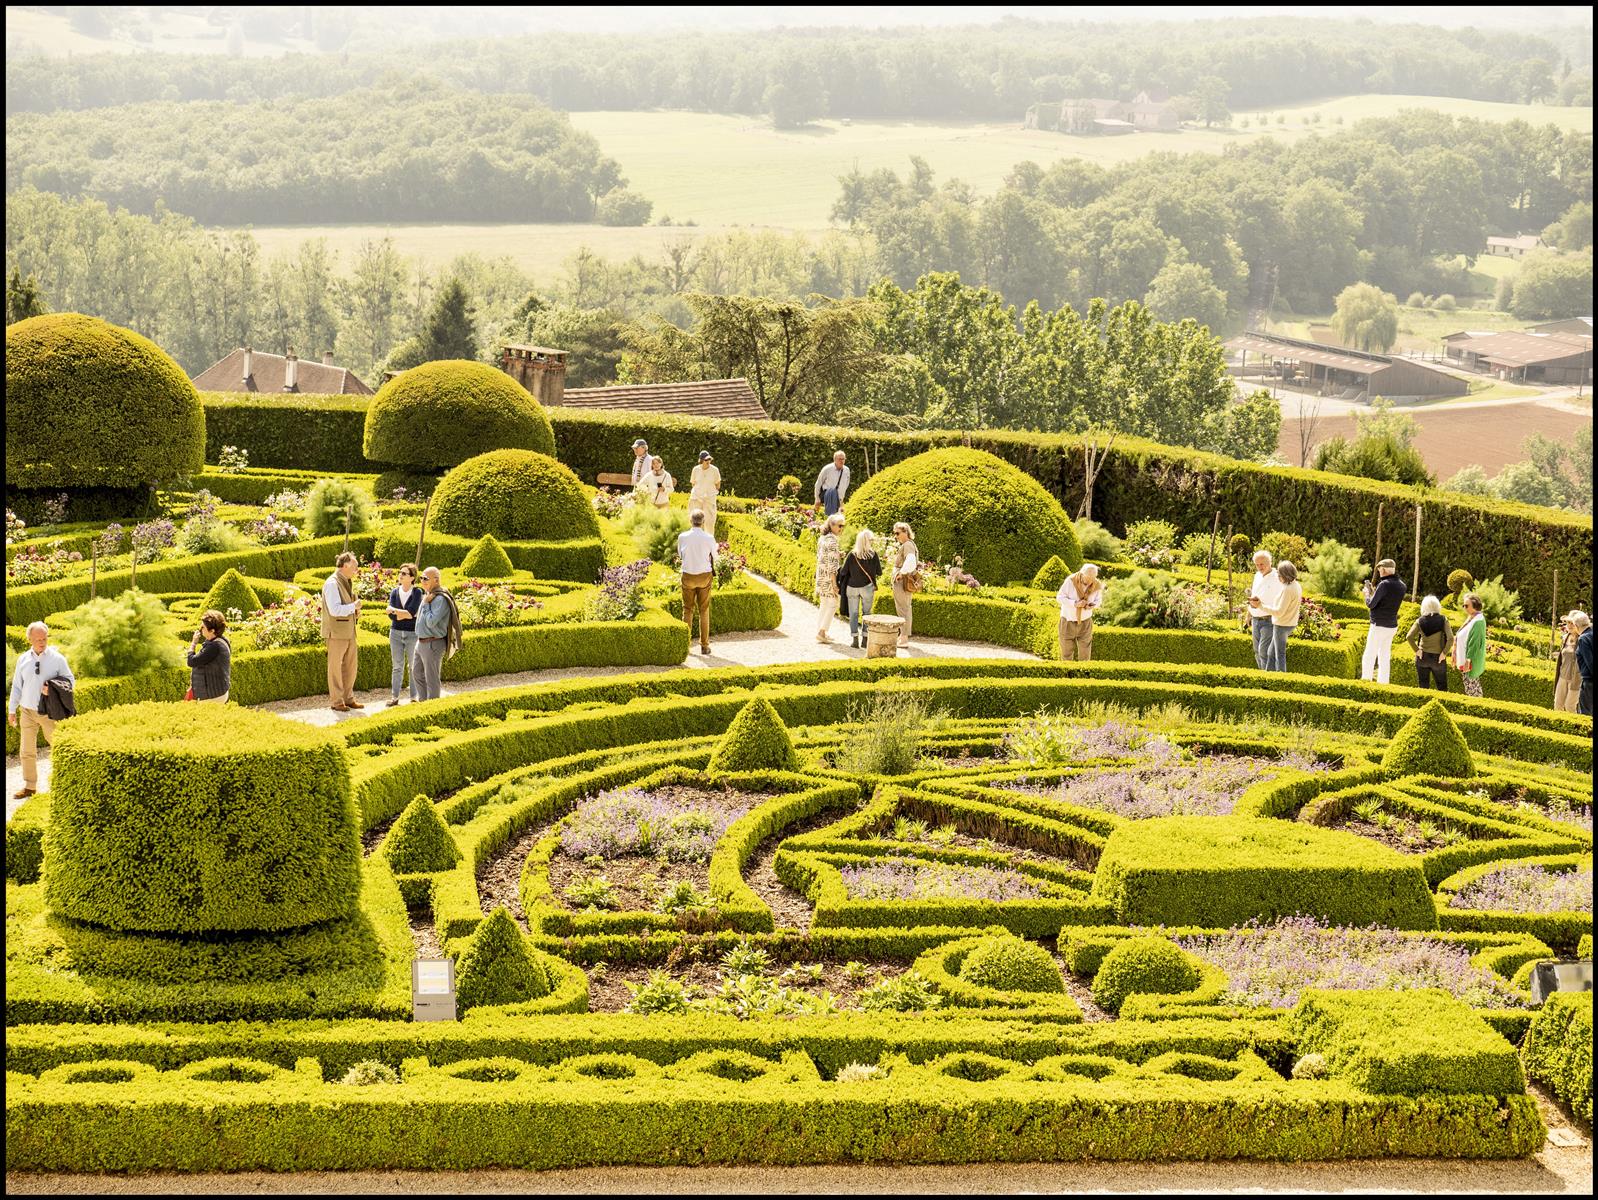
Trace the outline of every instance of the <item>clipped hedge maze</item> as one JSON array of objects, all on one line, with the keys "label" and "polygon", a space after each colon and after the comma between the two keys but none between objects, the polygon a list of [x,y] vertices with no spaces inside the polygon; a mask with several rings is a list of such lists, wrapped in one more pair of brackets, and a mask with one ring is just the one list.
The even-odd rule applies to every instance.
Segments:
[{"label": "clipped hedge maze", "polygon": [[[78,870],[72,839],[86,837],[82,797],[32,800],[8,834],[8,1170],[480,1168],[639,1164],[1525,1156],[1546,1136],[1528,1079],[1590,1113],[1591,999],[1533,1007],[1527,984],[1536,960],[1591,951],[1591,736],[1575,719],[1533,708],[1409,707],[1351,680],[1332,695],[1291,676],[1243,689],[1197,666],[1146,676],[1132,666],[886,662],[602,678],[474,694],[344,727],[321,749],[250,729],[265,765],[245,772],[292,788],[302,757],[331,748],[347,775],[345,838],[363,829],[356,912],[285,928],[257,918],[244,939],[113,927],[103,909],[58,912],[55,896]],[[409,959],[441,951],[457,958],[461,1020],[409,1022]],[[1446,773],[1409,773],[1388,751],[1439,737],[1455,750]],[[117,753],[116,709],[89,730],[96,753]],[[180,730],[171,736],[173,784],[196,772]]]}]

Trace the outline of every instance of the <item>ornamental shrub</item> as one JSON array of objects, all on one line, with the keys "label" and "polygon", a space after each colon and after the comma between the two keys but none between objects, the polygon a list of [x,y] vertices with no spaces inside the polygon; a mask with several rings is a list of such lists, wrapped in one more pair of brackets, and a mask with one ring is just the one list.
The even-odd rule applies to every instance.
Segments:
[{"label": "ornamental shrub", "polygon": [[1272,555],[1273,565],[1279,563],[1285,559],[1301,567],[1305,566],[1310,555],[1310,548],[1307,539],[1299,535],[1280,531],[1273,531],[1265,534],[1260,541],[1260,547]]},{"label": "ornamental shrub", "polygon": [[765,770],[797,770],[799,764],[785,725],[773,706],[765,698],[757,698],[749,701],[739,712],[714,750],[707,769],[713,774],[738,771]]},{"label": "ornamental shrub", "polygon": [[1123,540],[1127,557],[1137,566],[1165,568],[1174,564],[1177,557],[1175,546],[1177,530],[1170,522],[1158,519],[1136,521],[1129,525]]},{"label": "ornamental shrub", "polygon": [[205,423],[198,393],[177,363],[154,343],[140,335],[98,319],[70,312],[29,318],[6,327],[6,483],[9,488],[88,487],[136,488],[200,473],[204,465]]},{"label": "ornamental shrub", "polygon": [[1441,701],[1434,698],[1403,724],[1382,756],[1382,767],[1393,774],[1419,774],[1455,777],[1470,777],[1476,774],[1474,760],[1462,734]]},{"label": "ornamental shrub", "polygon": [[460,850],[433,803],[425,795],[417,795],[400,816],[383,842],[382,852],[395,875],[430,873],[450,869],[460,860]]},{"label": "ornamental shrub", "polygon": [[1032,587],[1049,591],[1057,591],[1071,572],[1059,555],[1053,555],[1038,571],[1030,582]]},{"label": "ornamental shrub", "polygon": [[1120,942],[1106,954],[1093,981],[1092,992],[1095,1003],[1113,1015],[1118,1014],[1125,999],[1132,994],[1176,994],[1194,989],[1199,981],[1199,974],[1190,957],[1169,939],[1153,936],[1130,938]]},{"label": "ornamental shrub", "polygon": [[390,1066],[380,1061],[367,1059],[353,1064],[340,1080],[341,1084],[351,1086],[396,1085],[401,1082],[399,1074]]},{"label": "ornamental shrub", "polygon": [[502,371],[487,364],[462,360],[444,360],[427,363],[402,372],[380,388],[367,407],[362,448],[367,459],[387,465],[437,469],[451,468],[485,452],[507,449],[526,450],[553,457],[555,450],[552,429],[541,405],[523,386]]},{"label": "ornamental shrub", "polygon": [[502,547],[492,534],[485,533],[469,551],[460,568],[463,575],[469,578],[484,579],[498,579],[510,577],[516,569]]},{"label": "ornamental shrub", "polygon": [[1226,552],[1224,535],[1214,536],[1212,550],[1212,533],[1207,531],[1197,531],[1184,538],[1182,545],[1182,558],[1187,564],[1200,567],[1224,568],[1226,564]]},{"label": "ornamental shrub", "polygon": [[670,564],[677,553],[677,537],[691,526],[688,514],[680,509],[660,509],[648,504],[633,504],[624,511],[618,522],[619,527],[631,536],[638,553],[654,562]]},{"label": "ornamental shrub", "polygon": [[1100,524],[1088,518],[1079,518],[1074,523],[1074,529],[1077,535],[1084,562],[1094,562],[1100,564],[1117,561],[1122,558],[1124,552],[1123,543]]},{"label": "ornamental shrub", "polygon": [[1304,583],[1304,592],[1339,599],[1357,600],[1359,584],[1371,574],[1371,567],[1363,562],[1363,550],[1345,545],[1332,538],[1326,538],[1315,544],[1311,552]]},{"label": "ornamental shrub", "polygon": [[304,530],[308,538],[336,536],[346,533],[346,508],[348,512],[348,534],[364,533],[373,524],[375,508],[371,492],[363,485],[346,479],[325,478],[317,481],[308,492],[305,509]]},{"label": "ornamental shrub", "polygon": [[508,449],[483,453],[458,465],[444,476],[433,496],[432,523],[439,532],[475,538],[487,533],[500,539],[556,541],[600,536],[598,520],[578,478],[568,469],[547,455],[526,450]]},{"label": "ornamental shrub", "polygon": [[1004,991],[1043,992],[1064,992],[1064,983],[1058,964],[1042,946],[1019,937],[997,936],[983,941],[967,954],[960,966],[959,978],[973,984]]},{"label": "ornamental shrub", "polygon": [[457,963],[456,980],[457,1007],[461,1014],[480,1006],[509,1004],[537,998],[551,993],[552,985],[547,969],[504,907],[499,907],[479,925],[470,937]]},{"label": "ornamental shrub", "polygon": [[79,606],[69,614],[67,631],[61,637],[61,647],[76,675],[87,678],[135,675],[176,667],[183,662],[181,647],[168,623],[166,611],[158,598],[135,588],[111,598],[102,597]]},{"label": "ornamental shrub", "polygon": [[851,493],[845,506],[849,525],[887,532],[896,521],[910,523],[923,558],[943,563],[961,555],[965,569],[981,580],[1029,579],[1055,554],[1073,571],[1082,564],[1082,556],[1073,527],[1059,503],[1030,476],[985,451],[955,447],[929,451],[882,470]]},{"label": "ornamental shrub", "polygon": [[1447,575],[1447,587],[1450,598],[1457,607],[1460,603],[1462,595],[1473,587],[1474,579],[1470,572],[1464,569],[1455,569]]},{"label": "ornamental shrub", "polygon": [[1502,621],[1515,622],[1523,616],[1519,593],[1504,587],[1502,574],[1491,579],[1477,581],[1471,589],[1481,600],[1484,613],[1489,622]]},{"label": "ornamental shrub", "polygon": [[239,932],[289,929],[351,915],[357,910],[361,878],[361,851],[343,743],[325,731],[244,707],[146,702],[83,713],[63,725],[55,747],[50,822],[45,839],[45,896],[51,910],[112,929],[162,933]]},{"label": "ornamental shrub", "polygon": [[241,614],[246,616],[261,609],[263,605],[252,587],[236,569],[230,568],[211,586],[200,606],[201,612],[213,609],[226,615],[230,609],[235,609]]}]

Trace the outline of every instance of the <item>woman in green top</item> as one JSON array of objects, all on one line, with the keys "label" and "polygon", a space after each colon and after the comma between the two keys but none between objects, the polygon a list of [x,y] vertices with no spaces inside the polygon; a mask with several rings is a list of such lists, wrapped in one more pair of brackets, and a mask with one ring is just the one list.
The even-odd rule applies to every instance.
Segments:
[{"label": "woman in green top", "polygon": [[1468,618],[1466,624],[1457,633],[1454,645],[1455,664],[1462,673],[1464,693],[1469,696],[1481,697],[1483,692],[1480,680],[1486,666],[1486,621],[1480,596],[1469,592],[1462,600]]}]

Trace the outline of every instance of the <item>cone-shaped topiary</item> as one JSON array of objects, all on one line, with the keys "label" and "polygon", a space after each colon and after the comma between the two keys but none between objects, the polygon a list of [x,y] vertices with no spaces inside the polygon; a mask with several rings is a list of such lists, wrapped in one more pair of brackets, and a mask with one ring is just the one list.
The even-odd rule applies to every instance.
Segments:
[{"label": "cone-shaped topiary", "polygon": [[384,841],[382,852],[395,875],[424,873],[447,870],[460,860],[460,850],[434,805],[423,795],[417,795],[395,823]]},{"label": "cone-shaped topiary", "polygon": [[1015,936],[1000,936],[986,939],[967,954],[960,966],[959,977],[963,980],[981,986],[1007,991],[1038,992],[1061,992],[1065,990],[1061,971],[1052,956],[1040,945]]},{"label": "cone-shaped topiary", "polygon": [[432,525],[440,532],[474,539],[489,533],[500,539],[550,541],[599,537],[599,524],[592,505],[577,476],[565,466],[543,454],[522,450],[501,450],[478,455],[447,472],[432,497]]},{"label": "cone-shaped topiary", "polygon": [[506,909],[501,906],[484,920],[471,935],[457,963],[456,984],[458,1010],[463,1014],[474,1007],[516,1003],[547,995],[553,988],[548,972]]},{"label": "cone-shaped topiary", "polygon": [[[849,526],[871,529],[887,537],[894,522],[910,523],[923,561],[947,562],[960,555],[964,569],[986,584],[1031,578],[1051,556],[1059,556],[1072,571],[1081,565],[1082,555],[1076,532],[1057,500],[1030,476],[988,452],[954,446],[921,453],[881,471],[848,495],[846,510]],[[891,540],[884,550],[892,555]]]},{"label": "cone-shaped topiary", "polygon": [[464,576],[479,579],[498,579],[507,578],[513,574],[515,568],[504,549],[492,534],[485,533],[471,549],[459,568]]},{"label": "cone-shaped topiary", "polygon": [[735,718],[714,750],[708,769],[712,773],[758,770],[795,770],[799,765],[786,726],[772,705],[765,698],[756,698],[749,701]]},{"label": "cone-shaped topiary", "polygon": [[99,319],[75,313],[55,313],[15,322],[6,329],[6,483],[8,488],[77,487],[135,488],[200,472],[204,461],[205,423],[198,393],[179,365],[157,345],[141,335]]},{"label": "cone-shaped topiary", "polygon": [[1462,734],[1441,701],[1433,698],[1399,729],[1382,758],[1383,769],[1394,774],[1421,774],[1471,778],[1476,772],[1473,756]]},{"label": "cone-shaped topiary", "polygon": [[362,451],[369,460],[395,466],[446,469],[487,451],[512,447],[552,456],[555,452],[552,427],[541,405],[520,383],[492,365],[464,360],[440,360],[403,371],[381,387],[367,408]]},{"label": "cone-shaped topiary", "polygon": [[201,612],[213,609],[226,615],[231,607],[246,616],[260,609],[262,605],[255,591],[238,571],[230,568],[215,582],[207,593],[201,605]]},{"label": "cone-shaped topiary", "polygon": [[1126,998],[1133,993],[1174,994],[1192,990],[1199,984],[1199,973],[1188,955],[1167,938],[1150,936],[1123,940],[1106,954],[1093,981],[1092,992],[1095,1002],[1111,1015],[1118,1014]]},{"label": "cone-shaped topiary", "polygon": [[1057,591],[1071,572],[1065,562],[1057,555],[1053,555],[1039,569],[1031,581],[1032,587],[1051,591]]}]

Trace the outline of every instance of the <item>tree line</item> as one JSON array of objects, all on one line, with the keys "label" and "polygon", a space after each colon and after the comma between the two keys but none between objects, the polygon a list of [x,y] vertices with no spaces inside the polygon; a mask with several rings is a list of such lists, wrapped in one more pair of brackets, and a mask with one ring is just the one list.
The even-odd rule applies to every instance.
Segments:
[{"label": "tree line", "polygon": [[1351,93],[1435,95],[1514,102],[1591,103],[1591,53],[1575,39],[1501,30],[1455,29],[1279,16],[1167,23],[1067,23],[1008,18],[991,25],[941,29],[784,29],[724,34],[501,36],[406,46],[381,51],[246,59],[163,54],[77,56],[70,60],[26,56],[7,63],[6,112],[49,112],[166,100],[259,101],[331,96],[376,84],[387,71],[423,72],[478,92],[534,95],[562,110],[673,108],[728,113],[783,112],[790,123],[819,117],[1019,120],[1029,103],[1079,97],[1129,97],[1143,89],[1198,96],[1202,80],[1217,79],[1232,108],[1268,107]]},{"label": "tree line", "polygon": [[163,207],[210,224],[452,220],[547,222],[606,220],[611,223],[643,223],[651,206],[625,190],[620,169],[592,137],[532,97],[472,93],[423,77],[407,80],[391,77],[371,87],[325,97],[289,96],[269,101],[149,102],[114,108],[7,117],[6,180],[8,193],[26,185],[71,196],[92,196],[135,213],[153,214]]},{"label": "tree line", "polygon": [[1579,217],[1592,195],[1592,137],[1517,121],[1501,124],[1408,109],[1393,117],[1360,121],[1346,131],[1286,145],[1267,139],[1214,155],[1158,153],[1107,169],[1080,159],[1017,164],[997,194],[981,199],[957,179],[939,183],[925,162],[913,158],[908,172],[854,170],[841,178],[834,222],[872,235],[879,272],[904,285],[931,270],[954,270],[1021,302],[1082,307],[1091,298],[1142,300],[1162,318],[1193,317],[1217,329],[1246,310],[1252,290],[1256,303],[1269,302],[1268,279],[1295,311],[1320,312],[1349,284],[1367,280],[1391,291],[1465,292],[1465,271],[1437,260],[1482,253],[1488,231],[1583,227]]}]

